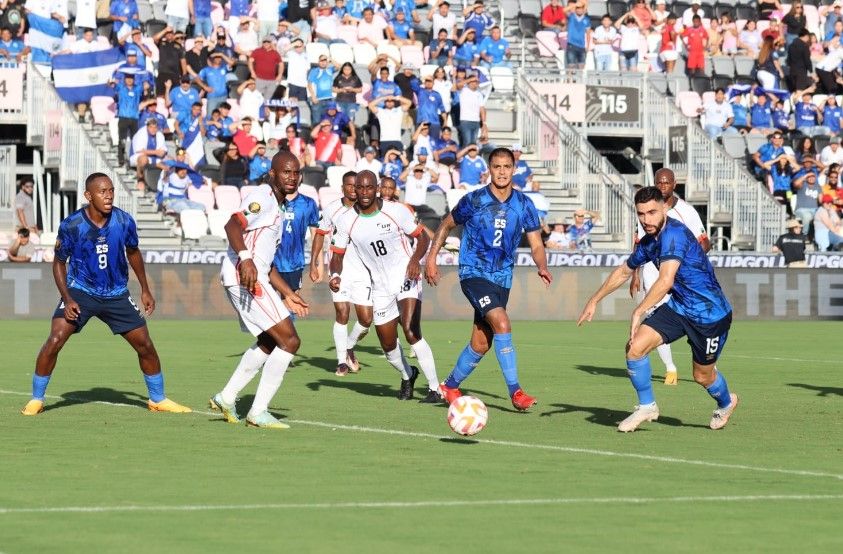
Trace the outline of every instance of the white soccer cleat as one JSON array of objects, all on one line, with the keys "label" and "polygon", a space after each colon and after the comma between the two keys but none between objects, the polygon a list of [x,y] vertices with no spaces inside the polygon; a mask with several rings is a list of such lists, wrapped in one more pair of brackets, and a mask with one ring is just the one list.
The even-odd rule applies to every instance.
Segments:
[{"label": "white soccer cleat", "polygon": [[723,429],[739,403],[739,397],[735,394],[730,394],[731,403],[725,408],[719,408],[714,411],[710,423],[710,428],[713,430]]},{"label": "white soccer cleat", "polygon": [[637,405],[633,413],[621,422],[618,426],[618,431],[623,432],[628,432],[635,431],[641,423],[656,421],[660,415],[657,404],[655,402],[648,405]]}]

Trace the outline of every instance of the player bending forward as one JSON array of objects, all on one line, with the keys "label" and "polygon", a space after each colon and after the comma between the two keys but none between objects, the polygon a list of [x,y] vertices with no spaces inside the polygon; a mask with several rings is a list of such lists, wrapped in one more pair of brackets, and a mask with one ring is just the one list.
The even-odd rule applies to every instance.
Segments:
[{"label": "player bending forward", "polygon": [[519,410],[526,410],[536,403],[536,399],[524,392],[519,383],[515,348],[512,341],[511,324],[506,311],[511,285],[515,254],[523,231],[527,234],[533,260],[538,268],[538,275],[547,287],[552,282],[540,233],[540,221],[534,205],[524,194],[513,188],[512,179],[515,163],[514,155],[509,149],[499,148],[492,151],[489,160],[492,184],[471,192],[462,198],[438,228],[426,264],[427,281],[436,286],[440,277],[435,258],[449,234],[457,225],[464,225],[459,255],[459,275],[461,288],[474,310],[474,321],[470,341],[460,355],[452,372],[440,387],[447,403],[451,403],[462,394],[459,387],[493,345],[514,407]]},{"label": "player bending forward", "polygon": [[[149,334],[144,316],[151,315],[155,307],[155,301],[148,286],[135,223],[129,214],[113,206],[115,188],[110,178],[102,173],[93,173],[86,178],[84,195],[89,204],[72,214],[60,223],[53,264],[53,274],[61,299],[52,319],[50,335],[38,354],[32,382],[32,398],[20,412],[30,417],[43,411],[46,390],[60,351],[72,334],[80,332],[90,318],[97,317],[107,324],[114,334],[120,334],[137,352],[149,396],[148,407],[151,411],[186,413],[192,410],[166,398],[160,360]],[[127,286],[129,265],[140,282],[144,315],[130,295]]]},{"label": "player bending forward", "polygon": [[[725,345],[732,318],[732,310],[714,274],[713,268],[693,233],[680,221],[667,216],[667,206],[661,191],[653,186],[638,190],[634,198],[638,219],[646,233],[626,262],[617,267],[588,302],[578,320],[578,325],[592,320],[599,301],[623,285],[637,268],[652,261],[659,269],[658,278],[643,300],[632,313],[629,340],[626,353],[628,374],[637,393],[639,403],[632,414],[619,424],[618,430],[624,432],[634,431],[642,422],[658,420],[659,411],[654,398],[648,353],[660,345],[687,336],[692,349],[693,377],[718,403],[710,422],[711,429],[719,429],[725,426],[738,404],[738,396],[730,393],[725,379],[716,367],[716,362]],[[672,297],[645,319],[645,314],[670,292]]]},{"label": "player bending forward", "polygon": [[[696,210],[688,203],[674,194],[674,190],[676,185],[673,171],[667,168],[662,168],[655,173],[655,185],[661,191],[668,210],[667,215],[681,222],[695,234],[705,254],[710,250],[710,242],[707,236],[706,231]],[[639,271],[634,272],[630,285],[630,294],[634,299],[643,284],[643,294],[638,298],[639,302],[648,292],[658,278],[659,272],[652,262],[646,262]],[[664,385],[678,385],[677,369],[673,361],[671,348],[670,344],[662,344],[655,349],[666,367]],[[638,227],[638,240],[647,235],[639,222]],[[669,300],[669,293],[655,305],[654,309]]]},{"label": "player bending forward", "polygon": [[[372,277],[374,314],[373,321],[382,347],[390,364],[402,374],[402,380],[398,397],[401,401],[413,399],[413,388],[419,369],[409,366],[397,337],[398,320],[428,382],[429,393],[421,402],[432,403],[441,401],[433,354],[428,342],[422,337],[420,327],[421,301],[420,262],[429,245],[429,240],[406,206],[392,202],[385,202],[378,198],[378,185],[376,175],[370,171],[362,171],[356,175],[355,187],[357,198],[355,207],[337,219],[332,251],[330,288],[335,292],[340,291],[345,252],[350,245]],[[411,252],[408,237],[417,239],[415,247]]]},{"label": "player bending forward", "polygon": [[[371,278],[354,250],[345,251],[340,291],[331,293],[335,311],[335,321],[333,327],[333,334],[337,359],[336,375],[342,376],[359,371],[359,363],[354,352],[355,345],[367,334],[372,323],[372,287]],[[322,252],[325,236],[333,231],[338,218],[353,207],[356,200],[355,184],[356,172],[350,170],[342,176],[342,187],[343,197],[331,203],[323,210],[322,217],[312,243],[310,269],[310,278],[315,284],[322,280],[323,263]],[[357,320],[350,334],[347,330],[351,304],[354,304]]]},{"label": "player bending forward", "polygon": [[[269,173],[269,185],[261,185],[244,199],[238,212],[234,213],[225,226],[229,247],[221,268],[221,280],[227,295],[239,317],[243,331],[252,333],[258,340],[244,354],[224,389],[210,399],[211,408],[221,410],[228,423],[236,423],[240,421],[236,411],[236,397],[263,367],[262,373],[252,406],[245,419],[248,425],[266,428],[285,429],[289,426],[279,421],[268,412],[268,405],[280,386],[287,369],[300,345],[300,340],[290,317],[288,307],[299,316],[307,315],[308,306],[290,287],[273,266],[273,259],[280,239],[284,211],[278,206],[284,202],[285,190],[301,176],[298,160],[290,152],[282,151],[274,155]],[[278,292],[285,296],[283,302]]]}]

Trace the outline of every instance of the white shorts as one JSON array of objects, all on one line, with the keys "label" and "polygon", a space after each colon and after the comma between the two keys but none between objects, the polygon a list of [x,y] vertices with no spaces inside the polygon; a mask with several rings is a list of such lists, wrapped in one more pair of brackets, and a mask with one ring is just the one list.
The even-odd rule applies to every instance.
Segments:
[{"label": "white shorts", "polygon": [[407,298],[422,299],[422,286],[420,280],[411,281],[407,280],[399,293],[395,294],[386,294],[375,292],[373,298],[373,321],[374,325],[383,325],[399,317],[400,313],[399,311],[398,302]]},{"label": "white shorts", "polygon": [[675,50],[666,50],[658,54],[662,61],[675,61],[679,58],[679,53]]},{"label": "white shorts", "polygon": [[238,315],[242,330],[256,336],[280,323],[290,315],[289,311],[276,290],[267,283],[259,281],[255,288],[257,293],[253,294],[245,288],[240,286],[233,286],[225,287],[227,296]]},{"label": "white shorts", "polygon": [[[641,269],[641,282],[643,291],[643,295],[646,295],[658,278],[659,272],[658,270],[652,262],[647,262]],[[653,306],[649,312],[651,312],[661,305],[668,301],[672,295],[668,293],[658,302]]]},{"label": "white shorts", "polygon": [[338,292],[332,292],[332,302],[337,303],[350,302],[353,304],[361,306],[372,306],[372,284],[367,274],[364,278],[354,272],[343,271],[341,277],[340,288]]}]

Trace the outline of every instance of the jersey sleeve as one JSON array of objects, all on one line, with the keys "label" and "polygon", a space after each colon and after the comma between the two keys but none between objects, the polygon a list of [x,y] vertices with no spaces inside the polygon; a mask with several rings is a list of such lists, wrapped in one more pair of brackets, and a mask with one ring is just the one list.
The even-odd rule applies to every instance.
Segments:
[{"label": "jersey sleeve", "polygon": [[405,205],[394,203],[390,205],[397,209],[392,210],[396,222],[399,226],[402,232],[408,235],[415,237],[419,235],[422,231],[422,227],[416,220],[414,213]]},{"label": "jersey sleeve", "polygon": [[340,254],[344,253],[350,241],[350,237],[347,231],[343,227],[338,226],[332,238],[332,242],[331,251]]},{"label": "jersey sleeve", "polygon": [[125,214],[124,230],[125,236],[125,248],[137,249],[139,245],[139,239],[135,220],[129,214]]},{"label": "jersey sleeve", "polygon": [[274,223],[274,215],[270,202],[275,200],[261,191],[255,191],[247,196],[241,203],[237,216],[245,230],[252,230],[268,226]]},{"label": "jersey sleeve", "polygon": [[317,230],[316,229],[317,234],[326,235],[330,233],[333,229],[333,225],[332,221],[331,216],[328,211],[328,209],[324,209],[320,218]]},{"label": "jersey sleeve", "polygon": [[626,263],[629,268],[634,270],[650,261],[647,255],[646,250],[641,240],[636,245],[631,255],[627,259]]},{"label": "jersey sleeve", "polygon": [[532,201],[525,197],[523,202],[522,219],[522,226],[525,232],[529,233],[537,230],[541,228],[540,220],[537,209]]},{"label": "jersey sleeve", "polygon": [[68,227],[66,220],[60,224],[55,245],[55,258],[61,262],[65,262],[71,255],[73,247],[73,238]]},{"label": "jersey sleeve", "polygon": [[680,230],[673,228],[667,228],[662,232],[662,236],[659,242],[659,248],[657,255],[660,262],[671,260],[676,260],[681,263],[687,255],[690,245],[688,235]]},{"label": "jersey sleeve", "polygon": [[469,198],[470,195],[464,195],[458,202],[456,207],[452,210],[451,214],[456,224],[462,225],[472,217],[473,213],[473,206]]},{"label": "jersey sleeve", "polygon": [[695,209],[689,205],[688,206],[687,214],[683,214],[686,226],[690,229],[699,242],[707,237],[707,233],[699,215]]},{"label": "jersey sleeve", "polygon": [[319,210],[316,202],[311,199],[309,203],[310,210],[308,215],[307,224],[308,227],[318,227],[320,224]]}]

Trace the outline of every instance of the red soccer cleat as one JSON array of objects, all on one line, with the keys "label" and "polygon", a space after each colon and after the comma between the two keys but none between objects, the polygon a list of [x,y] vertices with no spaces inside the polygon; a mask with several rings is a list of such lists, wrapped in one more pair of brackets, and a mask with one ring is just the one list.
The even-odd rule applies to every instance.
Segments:
[{"label": "red soccer cleat", "polygon": [[447,387],[444,383],[440,383],[440,391],[442,396],[446,403],[450,405],[452,403],[458,398],[462,396],[462,392],[457,388]]},{"label": "red soccer cleat", "polygon": [[528,395],[520,388],[512,395],[511,400],[513,405],[517,410],[521,411],[525,411],[537,403],[536,398]]}]

